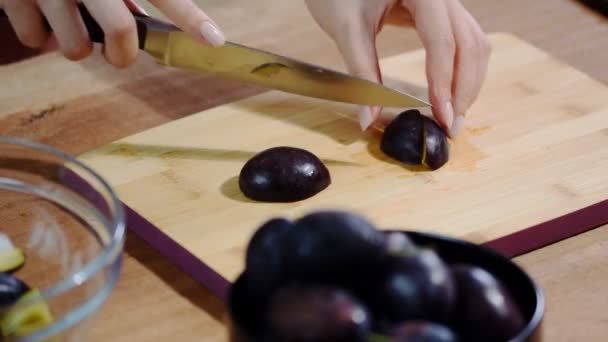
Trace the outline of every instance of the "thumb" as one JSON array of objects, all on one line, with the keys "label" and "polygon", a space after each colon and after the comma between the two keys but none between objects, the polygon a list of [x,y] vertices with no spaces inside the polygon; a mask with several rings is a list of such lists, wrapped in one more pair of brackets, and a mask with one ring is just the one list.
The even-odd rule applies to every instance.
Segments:
[{"label": "thumb", "polygon": [[[343,58],[349,73],[355,76],[377,83],[382,83],[381,75],[375,43],[376,33],[374,25],[370,25],[363,17],[359,20],[350,20],[343,30],[336,32],[337,36],[335,38],[338,48]],[[359,122],[362,130],[365,130],[380,117],[381,108],[377,107],[361,106],[359,113]]]}]

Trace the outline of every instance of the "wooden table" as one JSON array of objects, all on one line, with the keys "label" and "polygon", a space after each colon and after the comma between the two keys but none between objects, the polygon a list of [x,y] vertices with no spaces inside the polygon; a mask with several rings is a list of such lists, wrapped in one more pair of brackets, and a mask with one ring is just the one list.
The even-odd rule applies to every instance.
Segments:
[{"label": "wooden table", "polygon": [[[134,82],[137,70],[129,69],[111,74],[115,83],[133,90],[139,97],[165,109],[163,116],[145,114],[126,97],[116,93],[111,103],[118,108],[128,108],[114,114],[93,105],[89,97],[72,98],[75,88],[82,87],[59,79],[52,95],[54,106],[40,111],[29,110],[0,117],[0,133],[20,136],[50,144],[71,153],[78,154],[112,141],[189,114],[256,93],[260,90],[228,82],[174,72],[158,78],[155,85],[148,80]],[[124,272],[117,288],[97,318],[90,341],[178,341],[225,340],[223,304],[204,288],[182,273],[133,234],[129,234],[126,247]],[[608,326],[606,286],[608,279],[608,225],[514,259],[538,281],[545,291],[548,302],[545,326],[546,341],[604,341]],[[569,0],[504,1],[466,0],[465,4],[480,21],[486,31],[505,31],[514,33],[601,81],[608,83],[608,20]],[[332,43],[315,25],[301,1],[261,0],[256,1],[234,0],[198,0],[224,28],[230,39],[343,70],[341,59]],[[414,31],[389,28],[382,33],[378,42],[380,56],[386,56],[421,47]],[[51,94],[27,94],[42,104]],[[176,93],[174,88],[187,83],[189,90]],[[191,86],[198,86],[196,102]],[[200,93],[208,93],[201,102]]]}]

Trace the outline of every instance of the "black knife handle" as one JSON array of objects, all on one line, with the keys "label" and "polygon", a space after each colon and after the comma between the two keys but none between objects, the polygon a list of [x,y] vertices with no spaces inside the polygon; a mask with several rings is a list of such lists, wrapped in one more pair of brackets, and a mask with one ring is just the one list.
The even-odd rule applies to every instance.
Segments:
[{"label": "black knife handle", "polygon": [[[145,45],[145,41],[148,30],[171,31],[179,30],[176,26],[154,18],[131,11],[132,14],[135,18],[138,36],[139,48],[143,49]],[[94,42],[101,43],[105,43],[105,35],[103,30],[86,8],[83,3],[79,3],[78,8],[84,24],[89,34],[90,39]],[[52,28],[46,19],[44,19],[44,23],[48,31],[52,33]],[[6,17],[6,13],[0,8],[0,18]]]}]

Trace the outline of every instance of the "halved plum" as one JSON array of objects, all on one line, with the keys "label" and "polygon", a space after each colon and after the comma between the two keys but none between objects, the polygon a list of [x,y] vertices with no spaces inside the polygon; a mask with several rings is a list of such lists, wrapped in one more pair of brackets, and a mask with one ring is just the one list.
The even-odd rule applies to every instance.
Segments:
[{"label": "halved plum", "polygon": [[434,120],[420,113],[418,110],[413,109],[402,112],[391,121],[384,130],[380,146],[381,150],[388,156],[400,162],[411,165],[426,165],[429,169],[434,170],[438,169],[448,162],[449,158],[449,148],[446,136],[444,132],[437,124]]},{"label": "halved plum", "polygon": [[253,200],[265,202],[294,202],[310,198],[328,187],[332,183],[329,171],[322,161],[314,154],[304,149],[284,146],[267,149],[257,154],[244,165],[239,174],[239,186],[244,195]]}]

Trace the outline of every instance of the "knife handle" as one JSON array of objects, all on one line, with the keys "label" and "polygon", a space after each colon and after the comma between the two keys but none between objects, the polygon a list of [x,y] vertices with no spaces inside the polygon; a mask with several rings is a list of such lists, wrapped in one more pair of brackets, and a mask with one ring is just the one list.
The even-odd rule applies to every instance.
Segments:
[{"label": "knife handle", "polygon": [[[148,30],[164,31],[166,32],[179,30],[176,26],[154,18],[131,11],[132,14],[135,18],[140,49],[144,49],[146,37]],[[78,8],[84,24],[89,34],[90,39],[94,42],[103,44],[105,41],[105,35],[102,29],[87,9],[82,3],[78,3]],[[44,19],[44,23],[48,31],[52,33],[52,29],[45,17]],[[0,8],[0,18],[7,17],[6,13]]]}]

